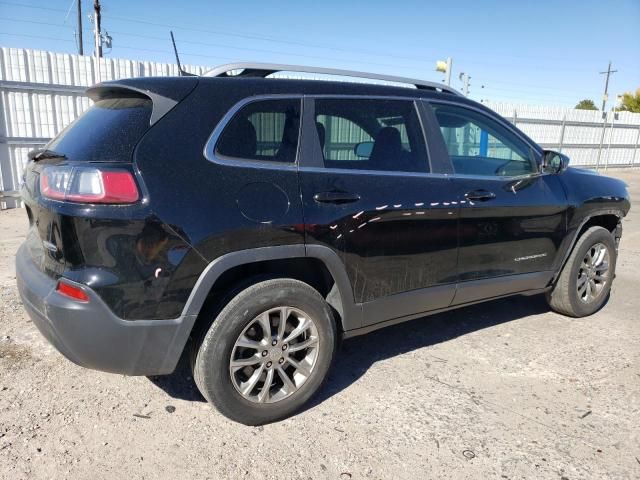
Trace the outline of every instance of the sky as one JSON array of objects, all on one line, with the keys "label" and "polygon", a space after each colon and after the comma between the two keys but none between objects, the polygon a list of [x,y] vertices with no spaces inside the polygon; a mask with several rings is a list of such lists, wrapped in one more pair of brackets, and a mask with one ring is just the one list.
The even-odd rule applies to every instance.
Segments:
[{"label": "sky", "polygon": [[[219,1],[102,0],[102,28],[113,37],[113,48],[104,52],[107,57],[166,62],[175,62],[168,31],[173,29],[183,63],[210,66],[236,61],[276,62],[348,69],[442,81],[445,76],[435,71],[436,60],[453,59],[451,86],[461,89],[460,72],[470,75],[470,97],[476,100],[565,106],[574,106],[580,99],[589,98],[601,107],[605,77],[598,73],[606,70],[609,60],[617,71],[610,78],[608,110],[618,94],[640,88],[640,0],[556,0],[383,0],[348,0],[296,1],[270,0]],[[38,49],[77,54],[75,0],[0,0],[0,46]],[[93,53],[92,25],[87,17],[93,11],[93,0],[82,0],[85,55]]]}]

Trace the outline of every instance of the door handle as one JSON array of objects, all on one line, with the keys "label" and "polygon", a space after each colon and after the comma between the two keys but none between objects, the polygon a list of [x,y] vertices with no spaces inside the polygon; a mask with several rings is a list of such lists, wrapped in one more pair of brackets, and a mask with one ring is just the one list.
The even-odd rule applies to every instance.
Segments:
[{"label": "door handle", "polygon": [[313,198],[317,202],[321,203],[325,203],[342,204],[355,202],[360,200],[360,196],[357,194],[347,192],[333,191],[326,192],[322,192],[315,194]]},{"label": "door handle", "polygon": [[496,198],[496,195],[492,192],[482,189],[478,189],[480,190],[476,190],[468,192],[464,195],[467,200],[476,201],[487,201]]}]

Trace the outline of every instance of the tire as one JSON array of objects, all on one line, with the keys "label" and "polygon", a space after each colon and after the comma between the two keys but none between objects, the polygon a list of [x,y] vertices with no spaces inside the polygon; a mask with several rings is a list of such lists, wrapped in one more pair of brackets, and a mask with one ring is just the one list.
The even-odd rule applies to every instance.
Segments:
[{"label": "tire", "polygon": [[[300,409],[319,389],[325,381],[335,354],[337,339],[336,323],[331,309],[319,293],[307,284],[293,279],[270,279],[256,283],[238,292],[222,309],[196,349],[193,371],[194,380],[203,396],[221,413],[232,420],[248,425],[259,425],[286,418]],[[279,328],[283,317],[285,329],[281,335]],[[272,381],[271,389],[264,388],[270,377]],[[299,329],[303,332],[298,337],[292,338]],[[285,383],[284,373],[291,383]]]},{"label": "tire", "polygon": [[[615,240],[610,232],[604,228],[595,226],[588,229],[579,238],[558,279],[552,290],[547,293],[547,301],[551,308],[558,313],[573,317],[583,317],[593,314],[601,308],[609,296],[612,283],[615,276],[615,270],[617,255]],[[608,268],[606,272],[606,280],[602,281],[602,269],[598,270],[597,266],[589,269],[588,255],[595,257],[595,252],[600,249],[600,245],[605,247],[608,260]],[[599,284],[596,279],[595,287],[596,291],[590,298],[586,291],[591,291],[591,287],[584,282],[589,283],[589,274],[600,279]]]}]

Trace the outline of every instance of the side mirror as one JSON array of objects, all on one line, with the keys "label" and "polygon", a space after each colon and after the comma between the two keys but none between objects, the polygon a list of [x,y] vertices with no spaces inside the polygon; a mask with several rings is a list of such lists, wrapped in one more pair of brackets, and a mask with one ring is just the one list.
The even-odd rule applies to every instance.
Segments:
[{"label": "side mirror", "polygon": [[542,172],[551,173],[560,173],[567,169],[569,162],[569,157],[561,153],[549,150],[545,150],[543,155],[541,169]]},{"label": "side mirror", "polygon": [[355,145],[354,150],[355,155],[359,157],[365,158],[369,158],[373,150],[374,142],[370,141],[366,142],[362,142]]}]

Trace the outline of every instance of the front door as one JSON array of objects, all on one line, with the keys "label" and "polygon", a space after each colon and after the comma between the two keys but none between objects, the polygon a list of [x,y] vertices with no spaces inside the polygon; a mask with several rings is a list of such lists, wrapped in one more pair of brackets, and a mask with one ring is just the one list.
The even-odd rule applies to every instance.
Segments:
[{"label": "front door", "polygon": [[432,105],[455,173],[452,177],[454,188],[460,202],[459,247],[458,269],[459,283],[454,303],[464,303],[493,296],[545,287],[551,277],[554,262],[560,243],[565,235],[566,198],[557,176],[539,173],[535,156],[539,154],[530,147],[527,142],[499,120],[477,109],[461,105],[434,102]]},{"label": "front door", "polygon": [[413,100],[337,97],[309,99],[305,101],[303,149],[299,172],[305,219],[307,244],[329,245],[343,259],[353,291],[356,303],[362,304],[364,325],[449,306],[455,291],[457,252],[457,220],[458,206],[449,177],[431,170],[417,105]]}]

